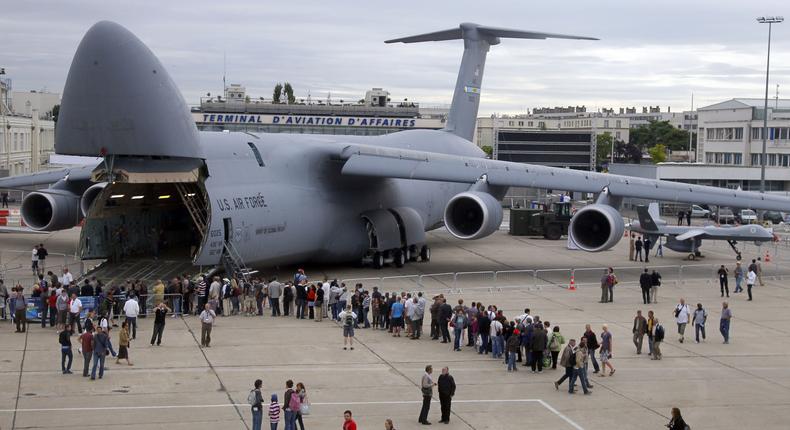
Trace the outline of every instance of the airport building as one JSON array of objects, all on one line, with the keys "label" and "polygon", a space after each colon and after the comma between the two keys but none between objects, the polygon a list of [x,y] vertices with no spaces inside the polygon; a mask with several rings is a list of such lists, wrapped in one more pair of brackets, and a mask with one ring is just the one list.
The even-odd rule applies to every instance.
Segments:
[{"label": "airport building", "polygon": [[[661,163],[655,166],[613,165],[613,172],[652,178],[746,190],[759,190],[760,183],[764,110],[764,99],[738,98],[699,108],[698,133],[696,145],[696,156],[700,163]],[[773,192],[790,192],[790,100],[769,100],[766,158],[766,190]]]},{"label": "airport building", "polygon": [[224,97],[207,97],[202,99],[199,106],[192,108],[192,114],[199,130],[265,132],[279,132],[313,134],[372,135],[379,135],[407,129],[439,129],[445,126],[448,108],[422,106],[404,99],[402,102],[392,103],[389,92],[381,88],[374,88],[366,92],[364,99],[351,103],[344,101],[300,99],[293,103],[275,103],[261,99],[253,99],[248,96],[243,86],[233,84],[226,88]]},{"label": "airport building", "polygon": [[55,124],[51,119],[51,112],[54,105],[59,103],[59,95],[52,93],[26,92],[11,92],[10,80],[0,80],[0,176],[11,176],[35,172],[46,168],[50,155],[54,153],[54,132]]}]

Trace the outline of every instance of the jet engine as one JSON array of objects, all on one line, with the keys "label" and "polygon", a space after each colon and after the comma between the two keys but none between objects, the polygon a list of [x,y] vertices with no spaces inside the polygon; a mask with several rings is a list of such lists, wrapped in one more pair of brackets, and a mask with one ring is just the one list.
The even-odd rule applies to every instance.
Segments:
[{"label": "jet engine", "polygon": [[80,213],[80,196],[68,190],[50,188],[40,192],[33,192],[27,195],[22,202],[21,209],[21,216],[26,226],[38,231],[53,231],[71,228],[77,225],[82,217]]},{"label": "jet engine", "polygon": [[450,199],[444,211],[444,223],[450,233],[460,239],[470,240],[485,237],[498,230],[502,222],[503,214],[500,202],[490,194],[476,191],[461,192]]},{"label": "jet engine", "polygon": [[91,206],[93,202],[96,198],[107,185],[105,181],[104,183],[98,183],[90,187],[83,193],[79,203],[80,207],[81,216],[86,217]]},{"label": "jet engine", "polygon": [[594,252],[606,250],[614,246],[623,237],[624,231],[624,221],[620,213],[613,207],[603,204],[593,204],[583,208],[576,212],[571,221],[569,228],[569,234],[578,247],[583,250],[590,252]]}]

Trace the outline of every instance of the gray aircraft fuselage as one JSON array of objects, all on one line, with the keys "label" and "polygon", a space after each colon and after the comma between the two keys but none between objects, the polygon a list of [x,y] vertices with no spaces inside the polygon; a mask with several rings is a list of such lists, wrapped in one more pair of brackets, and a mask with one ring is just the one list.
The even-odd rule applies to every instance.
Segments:
[{"label": "gray aircraft fuselage", "polygon": [[[364,211],[403,206],[417,210],[424,222],[423,227],[426,231],[441,226],[445,206],[453,196],[468,189],[468,184],[392,179],[373,179],[367,180],[341,175],[342,161],[335,159],[348,144],[361,143],[372,146],[413,149],[418,141],[421,150],[483,158],[485,153],[468,141],[446,132],[426,130],[410,130],[375,137],[320,135],[263,134],[229,133],[203,132],[199,134],[209,175],[204,182],[210,213],[208,233],[194,262],[199,265],[218,264],[223,250],[224,218],[230,218],[233,232],[230,239],[246,262],[265,266],[302,261],[340,262],[357,260],[363,257],[369,248],[369,241],[361,215]],[[260,167],[247,142],[253,142],[258,148],[265,163]]]}]

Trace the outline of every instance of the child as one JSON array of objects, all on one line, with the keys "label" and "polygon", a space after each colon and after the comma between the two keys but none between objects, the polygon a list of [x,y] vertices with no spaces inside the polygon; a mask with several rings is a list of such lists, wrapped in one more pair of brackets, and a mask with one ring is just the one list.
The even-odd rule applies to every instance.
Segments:
[{"label": "child", "polygon": [[268,412],[270,422],[271,430],[277,430],[278,423],[280,418],[280,408],[278,402],[278,398],[276,392],[271,395],[270,407],[269,408],[269,414]]}]

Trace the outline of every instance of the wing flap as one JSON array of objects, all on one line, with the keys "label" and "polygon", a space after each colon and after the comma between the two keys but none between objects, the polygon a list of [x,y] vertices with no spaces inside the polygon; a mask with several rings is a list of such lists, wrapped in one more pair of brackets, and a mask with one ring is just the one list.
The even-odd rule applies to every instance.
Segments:
[{"label": "wing flap", "polygon": [[703,230],[697,229],[693,229],[681,234],[676,236],[675,239],[678,241],[683,241],[701,236],[707,233]]}]

